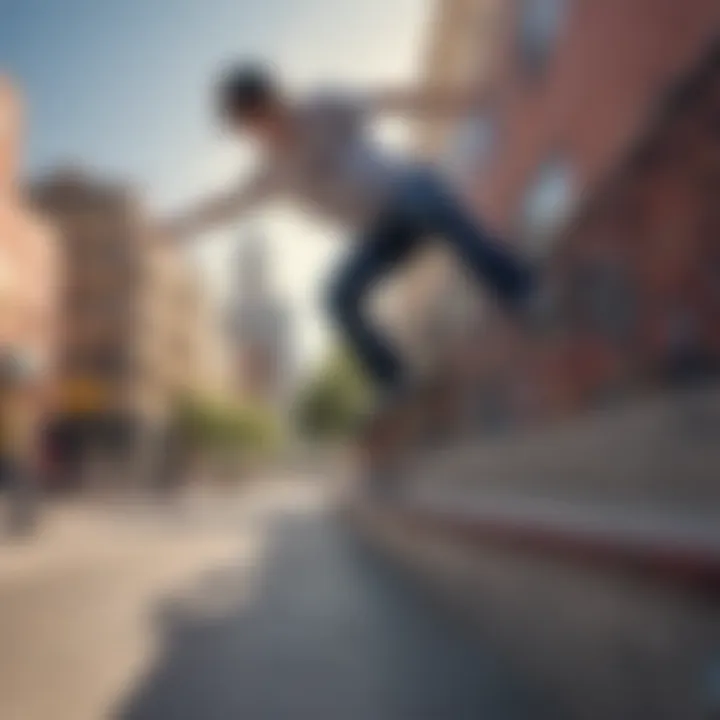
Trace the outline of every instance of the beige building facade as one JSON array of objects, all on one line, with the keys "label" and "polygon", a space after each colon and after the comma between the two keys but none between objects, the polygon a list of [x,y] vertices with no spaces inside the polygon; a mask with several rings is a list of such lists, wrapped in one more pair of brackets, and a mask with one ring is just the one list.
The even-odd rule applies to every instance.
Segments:
[{"label": "beige building facade", "polygon": [[61,302],[60,404],[56,426],[57,444],[71,469],[88,462],[88,456],[101,456],[128,463],[149,480],[162,459],[165,437],[176,403],[187,394],[219,392],[219,372],[208,358],[217,352],[213,343],[212,314],[203,293],[201,282],[181,250],[161,232],[136,195],[128,187],[103,181],[80,171],[61,171],[35,184],[35,201],[58,225],[65,274]]},{"label": "beige building facade", "polygon": [[[421,72],[421,82],[429,91],[475,93],[481,98],[490,93],[497,69],[499,32],[505,12],[502,0],[437,0]],[[397,308],[394,321],[412,356],[432,362],[433,349],[442,348],[446,338],[467,325],[470,316],[477,310],[479,298],[463,273],[459,272],[455,260],[440,245],[431,247],[404,279],[402,288],[396,297]],[[478,170],[477,161],[492,140],[484,113],[459,118],[449,116],[433,117],[416,128],[416,150],[420,156],[436,164],[462,194],[466,194],[473,208],[471,194],[474,178]]]}]

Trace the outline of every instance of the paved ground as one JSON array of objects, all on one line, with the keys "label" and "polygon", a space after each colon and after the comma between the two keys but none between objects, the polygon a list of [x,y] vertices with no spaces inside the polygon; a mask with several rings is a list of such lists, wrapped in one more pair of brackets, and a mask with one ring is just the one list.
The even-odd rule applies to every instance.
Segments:
[{"label": "paved ground", "polygon": [[[280,487],[239,502],[194,506],[182,522],[148,513],[121,523],[106,518],[64,534],[66,549],[25,550],[24,557],[0,549],[0,717],[6,720],[223,720],[241,718],[248,720],[454,720],[538,718],[537,712],[525,712],[524,699],[462,627],[446,618],[413,587],[357,545],[333,519],[316,492]],[[83,526],[76,517],[73,528]]]}]

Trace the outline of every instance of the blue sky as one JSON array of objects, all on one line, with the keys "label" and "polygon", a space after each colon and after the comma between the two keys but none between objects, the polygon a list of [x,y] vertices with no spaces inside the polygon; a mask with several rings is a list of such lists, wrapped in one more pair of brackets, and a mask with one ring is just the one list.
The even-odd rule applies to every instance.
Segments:
[{"label": "blue sky", "polygon": [[[343,83],[355,87],[406,83],[414,77],[426,27],[429,0],[0,0],[0,68],[18,78],[29,100],[31,122],[27,160],[28,170],[34,174],[67,162],[78,162],[106,175],[140,185],[151,206],[163,211],[225,182],[239,173],[241,155],[222,138],[213,124],[209,92],[214,74],[231,58],[260,58],[276,63],[293,87]],[[322,346],[324,334],[315,303],[315,290],[340,247],[327,239],[336,231],[318,227],[280,208],[255,218],[269,237],[277,285],[292,303],[297,315],[301,355],[314,357]],[[223,286],[222,268],[226,265],[230,237],[241,232],[238,226],[217,237],[203,253],[212,284]]]}]

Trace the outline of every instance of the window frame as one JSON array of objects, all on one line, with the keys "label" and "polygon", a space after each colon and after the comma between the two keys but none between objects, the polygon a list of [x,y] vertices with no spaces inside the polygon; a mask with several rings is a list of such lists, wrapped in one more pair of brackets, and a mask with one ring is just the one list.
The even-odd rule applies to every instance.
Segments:
[{"label": "window frame", "polygon": [[[552,252],[558,237],[572,219],[579,201],[575,168],[570,155],[564,152],[554,151],[537,165],[523,188],[517,218],[518,233],[524,248],[535,257],[543,258]],[[564,197],[560,201],[562,208],[551,218],[547,209],[543,212],[542,205],[552,203],[552,194],[558,192],[557,187],[553,188],[552,183],[558,184],[558,179],[552,175],[558,170],[562,171]]]},{"label": "window frame", "polygon": [[[515,32],[516,51],[519,64],[525,77],[538,78],[544,74],[552,59],[560,41],[570,8],[569,0],[517,0],[517,18]],[[552,27],[547,28],[547,20],[542,19],[542,3],[555,5],[545,12],[553,12]]]}]

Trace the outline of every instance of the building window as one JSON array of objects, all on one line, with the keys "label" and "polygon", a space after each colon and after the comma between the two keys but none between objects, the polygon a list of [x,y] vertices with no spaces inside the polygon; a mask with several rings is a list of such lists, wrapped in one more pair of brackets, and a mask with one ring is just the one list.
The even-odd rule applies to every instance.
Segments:
[{"label": "building window", "polygon": [[576,192],[572,169],[568,161],[562,158],[556,158],[545,163],[531,181],[523,201],[520,216],[520,230],[528,250],[539,257],[548,252],[554,239],[569,219],[576,203]]},{"label": "building window", "polygon": [[466,179],[478,176],[485,168],[497,143],[497,126],[490,114],[482,114],[470,118],[460,123],[452,133],[449,140],[445,161],[446,168],[452,175]]},{"label": "building window", "polygon": [[519,38],[519,49],[524,69],[534,72],[542,71],[546,65],[558,39],[567,8],[567,0],[519,0],[520,13],[518,30]]}]

